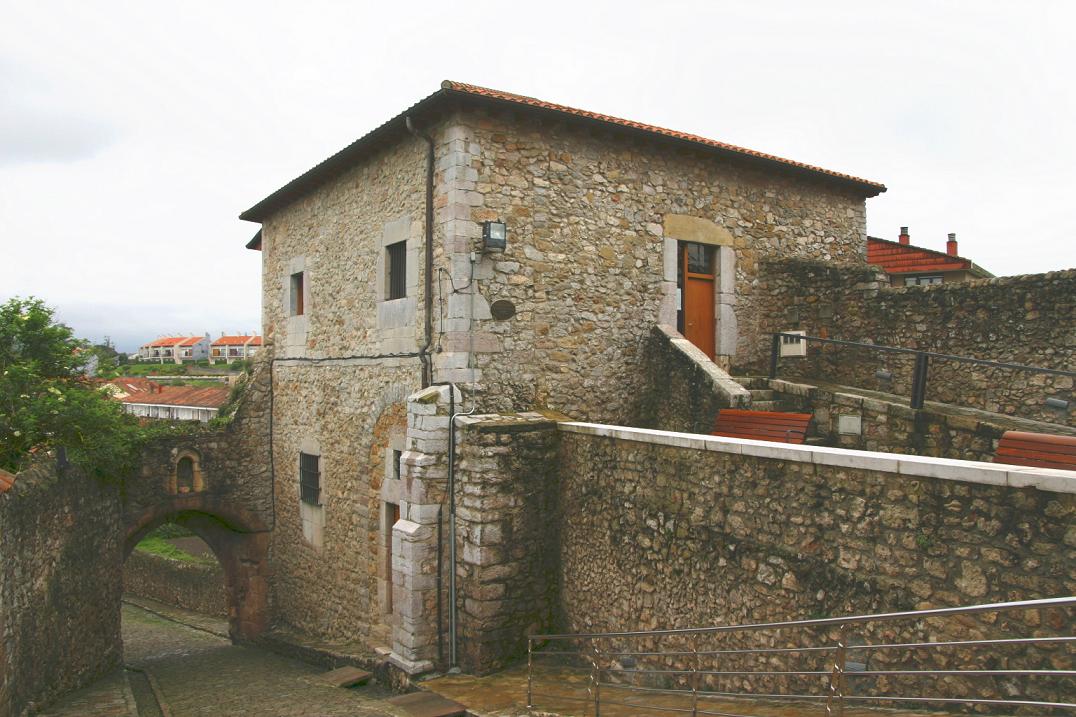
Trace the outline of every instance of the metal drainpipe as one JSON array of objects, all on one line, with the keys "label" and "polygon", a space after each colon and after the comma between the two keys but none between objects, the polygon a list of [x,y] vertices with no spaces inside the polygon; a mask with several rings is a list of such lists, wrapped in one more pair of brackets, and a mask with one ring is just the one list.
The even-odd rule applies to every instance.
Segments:
[{"label": "metal drainpipe", "polygon": [[432,362],[428,351],[432,343],[433,269],[433,199],[434,177],[434,141],[429,135],[416,130],[410,116],[405,116],[405,123],[407,130],[416,137],[425,141],[427,145],[425,204],[425,271],[424,283],[425,287],[424,304],[424,343],[418,353],[423,366],[422,375],[422,388],[428,388],[432,382]]}]

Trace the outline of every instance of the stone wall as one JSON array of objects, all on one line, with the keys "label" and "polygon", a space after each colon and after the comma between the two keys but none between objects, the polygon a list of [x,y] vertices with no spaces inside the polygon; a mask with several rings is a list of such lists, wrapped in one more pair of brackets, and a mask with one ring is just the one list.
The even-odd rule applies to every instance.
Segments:
[{"label": "stone wall", "polygon": [[457,513],[458,587],[460,663],[464,670],[482,672],[498,669],[527,655],[526,634],[549,631],[557,625],[559,516],[556,464],[558,436],[555,421],[538,414],[528,413],[512,415],[473,416],[460,418],[457,488],[458,504]]},{"label": "stone wall", "polygon": [[922,410],[913,410],[904,402],[896,402],[888,394],[872,392],[852,394],[831,386],[818,386],[776,379],[766,383],[774,391],[781,410],[813,413],[810,435],[823,437],[824,445],[853,449],[977,461],[993,462],[999,440],[1006,430],[1076,435],[1076,428],[1049,424],[972,409],[957,410],[950,406],[942,407],[929,401]]},{"label": "stone wall", "polygon": [[[806,446],[762,445],[731,439],[579,424],[561,424],[561,601],[566,631],[613,631],[761,622],[1072,595],[1076,585],[1070,566],[1076,557],[1076,474],[912,457],[900,457]],[[929,625],[933,638],[1028,634],[1047,617],[1031,613],[998,619],[994,624],[976,620]],[[924,624],[892,626],[888,638],[925,636]],[[980,697],[993,689],[979,687]]]},{"label": "stone wall", "polygon": [[[933,286],[895,288],[885,287],[881,273],[871,268],[798,261],[763,261],[758,292],[768,296],[767,309],[753,316],[759,341],[737,360],[740,370],[765,372],[770,348],[765,336],[773,332],[799,329],[813,335],[1071,371],[1076,365],[1076,333],[1071,326],[1076,311],[1076,270]],[[1076,425],[1076,395],[1071,377],[1036,374],[933,359],[929,370],[928,399],[1059,424]],[[908,354],[884,354],[863,348],[808,345],[808,359],[785,358],[780,361],[781,377],[806,377],[910,396],[914,358]],[[1045,407],[1045,398],[1053,396],[1069,401],[1067,412]],[[874,374],[881,369],[892,374],[892,380],[881,380]]]},{"label": "stone wall", "polygon": [[[480,410],[507,412],[545,407],[580,419],[627,422],[634,407],[632,397],[644,388],[641,353],[654,323],[675,324],[676,241],[707,233],[720,252],[721,289],[718,298],[727,325],[768,297],[754,291],[759,262],[763,257],[796,256],[827,261],[863,261],[865,248],[864,196],[815,179],[759,169],[623,135],[523,117],[472,110],[461,113],[446,129],[440,163],[448,203],[437,211],[446,254],[443,265],[455,290],[447,299],[443,352],[434,359],[441,380],[478,381]],[[481,222],[498,218],[508,223],[506,251],[481,255],[472,269],[470,253],[480,247]],[[510,301],[516,309],[513,318],[494,319],[489,308],[496,301]],[[743,347],[754,345],[758,337],[741,327],[738,340]],[[717,335],[736,337],[735,326],[722,325]]]},{"label": "stone wall", "polygon": [[[271,540],[271,592],[274,621],[320,639],[390,646],[389,623],[379,593],[379,580],[386,579],[385,566],[379,562],[386,533],[383,514],[386,459],[384,451],[389,435],[402,437],[407,427],[402,405],[419,380],[418,362],[402,360],[358,360],[340,363],[284,359],[274,363],[272,462],[275,476],[275,526]],[[321,506],[304,505],[299,499],[299,451],[320,457]]]},{"label": "stone wall", "polygon": [[123,573],[123,584],[125,593],[154,600],[187,610],[220,617],[227,617],[224,578],[224,573],[219,565],[179,561],[136,550],[126,560]]},{"label": "stone wall", "polygon": [[713,429],[718,412],[722,408],[750,408],[751,394],[710,360],[696,347],[670,327],[660,324],[653,327],[642,353],[645,376],[644,387],[636,397],[637,403],[629,424],[640,427],[695,433],[710,433]]},{"label": "stone wall", "polygon": [[120,610],[123,534],[118,487],[89,479],[70,469],[58,475],[51,464],[43,462],[19,474],[14,486],[0,496],[0,668],[0,715],[21,715],[105,674],[121,663]]}]

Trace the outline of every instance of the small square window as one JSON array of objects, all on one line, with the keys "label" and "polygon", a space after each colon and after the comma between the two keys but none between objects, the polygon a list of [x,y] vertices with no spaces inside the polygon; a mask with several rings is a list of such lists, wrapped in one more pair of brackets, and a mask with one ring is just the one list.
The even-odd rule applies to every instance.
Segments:
[{"label": "small square window", "polygon": [[316,506],[321,505],[320,498],[320,460],[319,456],[300,452],[300,497],[302,502]]},{"label": "small square window", "polygon": [[406,242],[400,242],[386,246],[386,259],[387,301],[406,297]]},{"label": "small square window", "polygon": [[292,316],[304,315],[304,272],[298,272],[291,275],[290,280],[290,311]]}]

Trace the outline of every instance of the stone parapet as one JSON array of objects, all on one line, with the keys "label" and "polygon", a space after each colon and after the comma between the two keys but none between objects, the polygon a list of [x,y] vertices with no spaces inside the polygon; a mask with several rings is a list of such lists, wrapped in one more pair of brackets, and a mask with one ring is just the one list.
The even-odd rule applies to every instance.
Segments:
[{"label": "stone parapet", "polygon": [[457,563],[459,615],[460,663],[464,669],[480,673],[500,668],[526,655],[526,634],[551,630],[557,621],[558,487],[556,421],[542,414],[530,412],[517,414],[468,416],[460,419],[460,446],[457,475],[458,491]]},{"label": "stone parapet", "polygon": [[689,432],[706,433],[712,432],[718,411],[722,408],[749,408],[752,394],[711,360],[699,349],[670,326],[658,324],[652,328],[648,341],[644,344],[642,360],[647,379],[644,390],[638,394],[632,424],[644,427]]}]

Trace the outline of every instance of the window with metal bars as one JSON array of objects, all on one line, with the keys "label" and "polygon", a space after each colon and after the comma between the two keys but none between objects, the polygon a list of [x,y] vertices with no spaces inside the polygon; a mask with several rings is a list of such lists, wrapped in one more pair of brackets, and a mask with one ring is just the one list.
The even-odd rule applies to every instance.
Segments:
[{"label": "window with metal bars", "polygon": [[386,246],[387,280],[388,286],[387,299],[392,300],[406,297],[406,242],[399,242]]},{"label": "window with metal bars", "polygon": [[320,477],[319,456],[300,452],[300,497],[302,502],[316,506],[320,505]]}]

